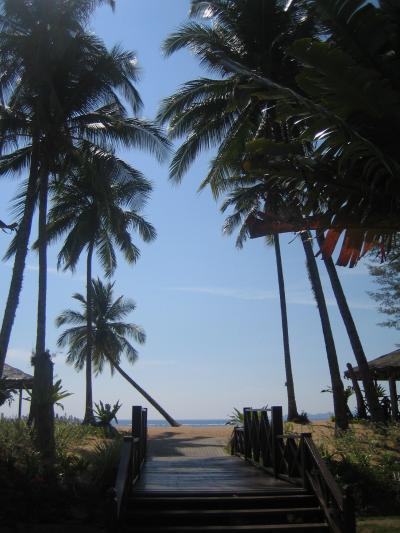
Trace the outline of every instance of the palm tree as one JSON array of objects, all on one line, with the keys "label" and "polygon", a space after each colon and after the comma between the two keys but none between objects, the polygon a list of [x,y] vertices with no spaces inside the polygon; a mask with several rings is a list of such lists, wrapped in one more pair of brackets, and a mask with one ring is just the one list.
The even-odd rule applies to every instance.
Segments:
[{"label": "palm tree", "polygon": [[[180,425],[147,393],[121,368],[120,363],[122,354],[126,357],[129,363],[133,364],[137,359],[137,352],[128,339],[132,339],[142,345],[145,341],[145,334],[142,328],[134,324],[123,322],[126,316],[137,307],[131,299],[125,299],[121,296],[114,301],[113,296],[113,283],[104,284],[99,280],[93,280],[93,305],[92,322],[93,332],[92,351],[93,367],[96,375],[102,372],[105,365],[109,365],[112,375],[116,369],[135,389],[137,389],[147,400],[172,426],[176,427]],[[83,311],[79,312],[71,310],[66,310],[57,317],[55,324],[59,327],[69,324],[73,326],[61,334],[57,342],[60,347],[69,346],[67,362],[74,365],[77,370],[82,370],[86,363],[88,343],[87,321],[88,307],[86,299],[80,294],[76,294],[72,297],[81,304]]]},{"label": "palm tree", "polygon": [[[226,233],[231,233],[237,226],[241,226],[237,243],[241,247],[249,235],[249,230],[247,220],[252,213],[256,213],[263,208],[265,212],[269,211],[269,206],[273,206],[276,211],[284,215],[288,205],[283,197],[278,194],[267,193],[264,179],[260,179],[256,177],[248,176],[237,179],[232,178],[231,185],[232,189],[222,206],[223,212],[232,206],[235,212],[226,219],[224,227]],[[344,389],[339,370],[335,345],[326,304],[317,266],[308,234],[301,234],[303,247],[306,255],[306,263],[313,292],[315,296],[319,312],[324,338],[332,385],[335,413],[335,422],[337,427],[342,430],[346,430],[348,425],[346,403],[344,395]],[[282,329],[287,348],[284,343],[285,364],[288,388],[288,405],[290,406],[294,389],[291,369],[290,352],[288,352],[288,340],[286,306],[284,295],[284,287],[280,286],[280,296],[282,316]],[[278,279],[282,278],[280,256],[279,235],[277,232],[274,236],[278,275]]]},{"label": "palm tree", "polygon": [[67,236],[58,257],[58,265],[68,269],[74,270],[83,251],[87,253],[86,266],[87,337],[86,372],[86,402],[84,423],[94,423],[93,410],[91,369],[92,361],[92,268],[93,254],[97,251],[97,257],[107,276],[112,276],[116,267],[115,245],[119,248],[128,262],[133,264],[138,259],[140,252],[133,242],[129,231],[137,230],[142,239],[147,243],[156,237],[155,229],[139,214],[151,192],[151,185],[139,172],[112,154],[91,150],[83,145],[77,157],[75,168],[68,167],[68,175],[65,179],[57,180],[52,187],[52,196],[53,206],[49,213],[49,222],[47,230],[48,242],[53,241],[67,232]]},{"label": "palm tree", "polygon": [[[351,312],[338,275],[337,270],[331,257],[323,255],[323,259],[325,264],[338,307],[341,314],[360,373],[364,389],[367,404],[371,415],[371,419],[376,422],[383,421],[383,415],[374,381],[372,377],[366,356]],[[323,232],[317,230],[316,234],[319,247],[322,248],[324,244],[324,237]]]},{"label": "palm tree", "polygon": [[62,160],[73,146],[85,139],[95,145],[106,149],[115,144],[148,149],[159,157],[168,144],[158,129],[148,122],[135,118],[128,118],[117,92],[123,93],[134,114],[141,109],[141,99],[133,83],[137,78],[134,53],[115,47],[109,51],[97,37],[85,31],[85,25],[95,6],[107,0],[77,0],[72,2],[41,0],[2,0],[0,4],[3,26],[0,47],[0,64],[2,72],[1,88],[6,105],[0,105],[0,131],[2,142],[0,174],[12,173],[30,168],[25,200],[22,205],[18,234],[5,258],[16,253],[16,260],[0,338],[0,376],[2,371],[22,282],[23,270],[33,213],[39,189],[39,181],[44,177],[44,194],[49,174],[57,173]]},{"label": "palm tree", "polygon": [[[306,17],[316,20],[319,32],[294,42],[287,49],[287,56],[299,65],[296,85],[286,83],[272,73],[260,72],[220,52],[221,67],[245,78],[252,83],[254,92],[267,101],[271,94],[280,110],[282,118],[294,124],[303,141],[316,141],[305,162],[304,172],[298,172],[290,177],[275,175],[271,181],[284,185],[288,192],[299,189],[306,195],[310,211],[321,215],[316,229],[328,229],[322,252],[330,257],[338,242],[342,242],[337,264],[355,266],[360,257],[378,244],[382,250],[391,247],[399,230],[400,191],[396,177],[399,173],[400,163],[396,140],[400,126],[397,118],[400,104],[400,87],[397,68],[400,51],[397,35],[400,27],[397,2],[349,2],[345,0],[305,0],[291,3],[290,11],[297,3],[304,7]],[[345,232],[343,242],[338,238]]]},{"label": "palm tree", "polygon": [[[102,4],[102,0],[76,0],[69,2],[61,0],[4,0],[0,3],[3,24],[2,39],[0,45],[0,65],[2,72],[2,91],[5,104],[0,109],[0,131],[3,153],[0,163],[0,173],[19,171],[29,166],[30,170],[19,230],[7,256],[16,253],[11,283],[0,335],[0,375],[4,363],[20,292],[34,208],[39,194],[39,270],[38,321],[35,366],[35,380],[33,408],[35,407],[35,392],[40,386],[36,378],[41,372],[41,365],[48,364],[45,347],[46,301],[47,194],[49,178],[57,173],[73,147],[83,139],[104,149],[115,143],[145,148],[160,155],[166,144],[157,128],[136,118],[128,118],[117,93],[122,91],[134,114],[140,108],[141,100],[133,84],[136,78],[135,55],[115,47],[110,52],[97,37],[85,31],[85,26],[96,5]],[[35,413],[40,449],[45,449],[50,439],[41,429],[41,409]]]},{"label": "palm tree", "polygon": [[[201,78],[187,82],[173,95],[163,100],[158,115],[160,122],[168,124],[171,138],[186,138],[175,154],[170,167],[170,178],[179,182],[201,150],[211,147],[219,147],[207,176],[202,185],[210,184],[213,192],[217,194],[223,186],[223,179],[231,173],[232,154],[245,152],[245,142],[252,140],[265,120],[264,109],[268,107],[265,97],[259,98],[253,84],[248,84],[248,78],[225,67],[222,59],[244,63],[250,71],[279,75],[286,82],[294,83],[298,64],[288,59],[285,49],[292,41],[312,34],[314,26],[311,17],[303,17],[304,9],[293,4],[290,15],[285,9],[285,0],[191,0],[191,16],[203,18],[203,23],[191,22],[183,25],[165,41],[163,48],[167,56],[183,48],[189,49],[209,71],[219,73],[220,79]],[[277,128],[272,125],[271,134],[277,133]],[[212,26],[208,23],[211,18]]]},{"label": "palm tree", "polygon": [[[290,350],[286,298],[279,234],[266,235],[266,244],[274,246],[277,270],[279,294],[281,313],[282,331],[287,394],[288,402],[288,413],[287,417],[288,421],[295,421],[299,416],[296,401]],[[230,192],[220,208],[223,213],[230,207],[234,207],[234,213],[226,218],[223,228],[224,233],[230,235],[238,227],[240,227],[238,236],[236,240],[236,246],[241,249],[248,236],[248,231],[246,223],[246,219],[251,212],[256,211],[260,209],[263,195],[259,195],[258,187],[252,189],[250,186],[246,187],[238,187],[236,183],[236,188]]]},{"label": "palm tree", "polygon": [[342,431],[348,429],[348,411],[345,391],[341,377],[333,335],[328,312],[326,302],[312,245],[310,232],[304,231],[300,234],[306,256],[306,262],[313,293],[317,304],[322,327],[327,356],[329,369],[331,378],[333,398],[335,418],[335,426]]},{"label": "palm tree", "polygon": [[[272,97],[264,94],[259,98],[248,76],[230,68],[230,64],[243,64],[249,71],[279,78],[281,83],[294,85],[298,67],[296,62],[289,60],[285,50],[290,43],[301,37],[312,35],[315,30],[313,17],[304,17],[304,9],[296,3],[291,5],[290,14],[285,8],[286,2],[257,0],[192,0],[192,15],[212,18],[213,25],[192,23],[184,25],[167,39],[164,45],[165,53],[170,54],[184,47],[191,49],[204,65],[222,75],[222,80],[201,79],[188,82],[174,95],[164,100],[159,113],[159,120],[168,124],[172,139],[186,135],[186,139],[176,153],[170,167],[170,178],[179,181],[199,152],[203,149],[213,145],[218,146],[217,153],[211,164],[211,169],[201,186],[210,185],[215,196],[232,188],[231,178],[239,173],[239,184],[243,174],[242,164],[247,142],[252,141],[257,142],[261,130],[278,156],[287,136],[286,125],[277,120]],[[346,411],[341,408],[345,405],[344,390],[340,375],[335,369],[335,365],[330,364],[331,375],[337,425],[343,429],[347,427]],[[329,363],[337,357],[332,338],[326,340]],[[321,316],[324,334],[329,334],[325,317]],[[265,179],[261,173],[262,180],[263,198],[266,188]],[[319,311],[324,315],[322,306]],[[319,272],[312,269],[314,275]]]}]

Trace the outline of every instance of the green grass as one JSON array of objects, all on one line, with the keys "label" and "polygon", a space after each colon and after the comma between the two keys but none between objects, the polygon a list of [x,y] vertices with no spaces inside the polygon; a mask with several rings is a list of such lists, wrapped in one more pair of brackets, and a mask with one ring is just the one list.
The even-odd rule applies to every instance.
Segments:
[{"label": "green grass", "polygon": [[1,490],[0,523],[9,526],[17,523],[24,523],[29,530],[29,524],[53,521],[59,523],[73,519],[77,513],[91,523],[104,523],[108,497],[107,491],[114,483],[119,457],[119,450],[121,439],[105,439],[103,429],[56,419],[55,428],[56,454],[55,471],[56,479],[50,483],[46,481],[40,456],[35,448],[32,431],[24,421],[0,419],[0,468]]},{"label": "green grass", "polygon": [[368,517],[370,518],[360,519],[357,523],[357,533],[396,533],[400,531],[400,517]]}]

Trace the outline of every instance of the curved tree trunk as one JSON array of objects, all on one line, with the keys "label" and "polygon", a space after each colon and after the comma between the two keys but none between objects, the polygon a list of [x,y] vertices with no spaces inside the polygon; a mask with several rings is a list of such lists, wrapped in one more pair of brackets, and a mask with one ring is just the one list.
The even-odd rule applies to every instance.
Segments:
[{"label": "curved tree trunk", "polygon": [[86,366],[86,390],[85,413],[83,423],[86,424],[94,424],[92,388],[92,358],[93,336],[93,320],[92,273],[93,242],[91,242],[88,247],[87,266],[87,278],[86,282],[87,294],[87,303],[86,307],[87,319],[87,343]]},{"label": "curved tree trunk", "polygon": [[173,419],[153,398],[132,379],[119,365],[110,361],[110,363],[140,394],[160,413],[167,421],[172,427],[178,427],[181,425]]},{"label": "curved tree trunk", "polygon": [[0,378],[2,376],[13,325],[22,287],[24,270],[32,224],[33,215],[34,211],[37,191],[38,169],[38,161],[37,150],[33,144],[29,176],[22,219],[17,231],[17,246],[11,280],[0,333]]},{"label": "curved tree trunk", "polygon": [[302,232],[301,237],[307,260],[307,266],[312,287],[319,311],[326,349],[327,356],[331,379],[334,406],[335,420],[335,425],[337,429],[344,430],[348,429],[347,403],[345,397],[343,384],[340,373],[335,345],[324,295],[320,278],[316,261],[308,232]]},{"label": "curved tree trunk", "polygon": [[40,169],[39,214],[39,278],[36,346],[34,362],[34,379],[32,395],[32,402],[36,443],[46,466],[50,472],[54,459],[55,452],[54,429],[54,408],[52,395],[53,379],[53,366],[49,353],[46,349],[46,308],[47,286],[47,207],[49,174],[47,168]]},{"label": "curved tree trunk", "polygon": [[[355,358],[357,362],[362,379],[367,403],[373,421],[379,422],[384,420],[383,413],[379,401],[377,393],[363,348],[350,310],[332,258],[322,255],[331,283],[332,287],[338,306],[341,315],[352,347]],[[318,231],[317,238],[320,248],[323,246],[324,240],[323,232]]]},{"label": "curved tree trunk", "polygon": [[288,421],[294,420],[299,417],[296,403],[294,386],[291,362],[288,325],[284,280],[279,237],[278,233],[273,235],[276,259],[278,279],[280,301],[284,354],[288,403]]}]

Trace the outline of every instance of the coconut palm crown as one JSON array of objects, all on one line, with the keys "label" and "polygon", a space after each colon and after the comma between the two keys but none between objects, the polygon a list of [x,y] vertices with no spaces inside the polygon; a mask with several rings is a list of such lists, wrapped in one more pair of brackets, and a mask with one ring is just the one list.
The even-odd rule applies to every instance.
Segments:
[{"label": "coconut palm crown", "polygon": [[[133,300],[121,296],[114,300],[113,295],[114,283],[104,283],[99,279],[92,281],[93,287],[93,345],[92,352],[93,368],[96,375],[102,372],[105,365],[109,365],[112,374],[114,370],[114,364],[119,365],[123,354],[132,365],[137,359],[138,355],[136,348],[131,343],[131,339],[140,344],[144,344],[146,337],[144,330],[138,325],[123,321],[137,307]],[[82,311],[65,310],[56,319],[57,328],[68,324],[72,326],[64,331],[60,336],[57,342],[60,347],[68,346],[67,362],[74,365],[77,370],[81,370],[85,367],[87,347],[87,305],[85,297],[81,294],[77,293],[72,297],[81,304]]]}]

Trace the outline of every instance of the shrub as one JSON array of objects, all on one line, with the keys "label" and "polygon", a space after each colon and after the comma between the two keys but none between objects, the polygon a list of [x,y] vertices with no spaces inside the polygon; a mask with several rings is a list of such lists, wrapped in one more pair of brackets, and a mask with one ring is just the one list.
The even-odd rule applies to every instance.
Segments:
[{"label": "shrub", "polygon": [[333,474],[341,485],[351,485],[353,491],[357,509],[361,512],[377,512],[386,513],[395,512],[400,502],[400,457],[399,450],[400,428],[398,424],[383,427],[365,424],[362,432],[347,431],[338,437],[320,445],[320,451]]},{"label": "shrub", "polygon": [[88,459],[88,469],[90,480],[94,487],[101,489],[109,488],[115,480],[118,468],[119,460],[121,451],[122,439],[99,442],[95,447],[93,451],[89,452]]}]

